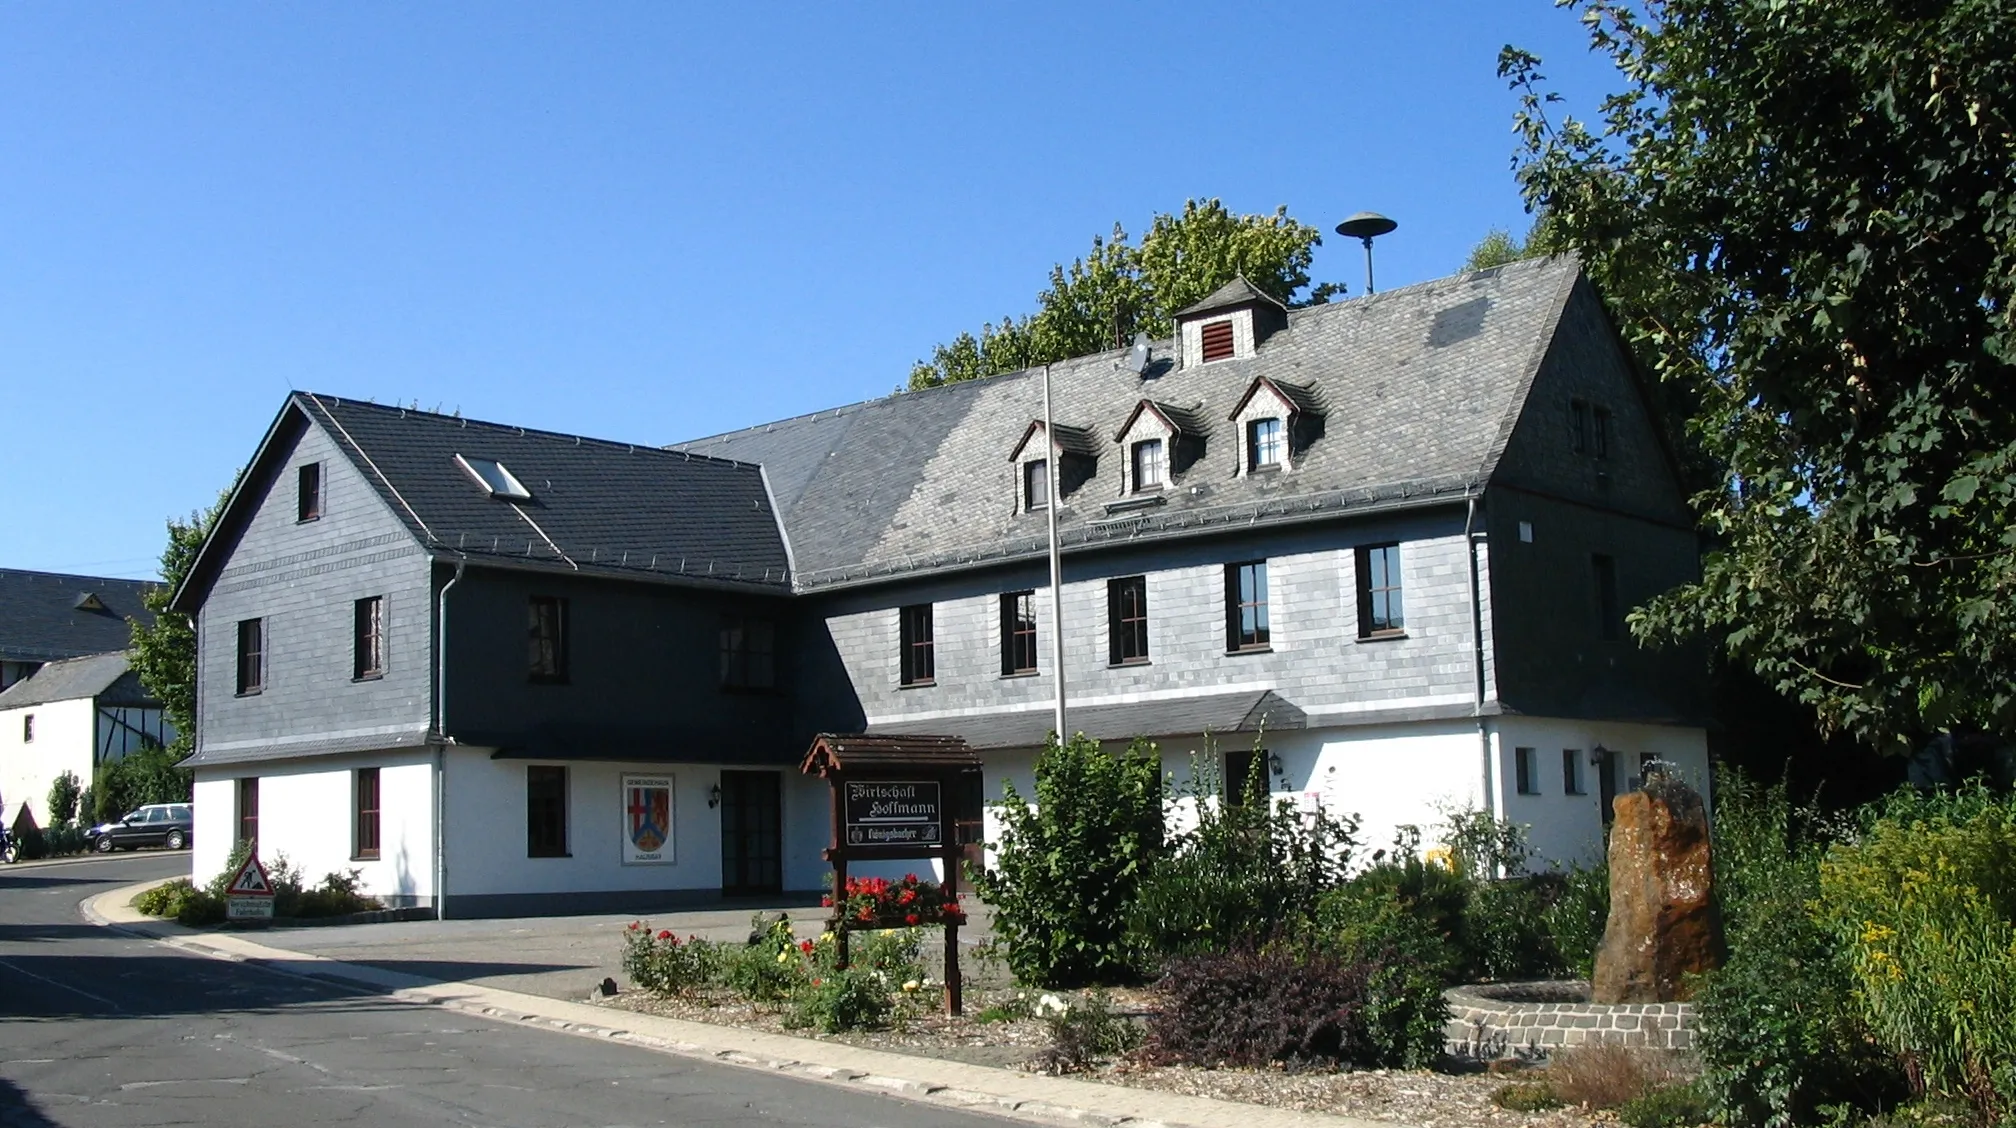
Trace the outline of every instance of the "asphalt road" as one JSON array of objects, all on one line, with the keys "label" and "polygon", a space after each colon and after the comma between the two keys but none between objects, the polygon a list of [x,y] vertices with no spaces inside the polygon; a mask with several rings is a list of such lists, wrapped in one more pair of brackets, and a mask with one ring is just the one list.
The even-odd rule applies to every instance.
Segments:
[{"label": "asphalt road", "polygon": [[300,1128],[327,1123],[391,1128],[453,1124],[506,1126],[765,1125],[999,1128],[1007,1121],[572,1036],[503,1024],[181,951],[84,923],[76,904],[97,891],[186,870],[187,854],[144,854],[50,866],[0,868],[0,1128],[197,1124],[231,1128]]}]

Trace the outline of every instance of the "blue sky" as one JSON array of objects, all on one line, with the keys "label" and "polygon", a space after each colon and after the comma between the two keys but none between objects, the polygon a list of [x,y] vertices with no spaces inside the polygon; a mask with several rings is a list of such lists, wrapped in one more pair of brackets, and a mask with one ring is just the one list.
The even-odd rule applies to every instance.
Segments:
[{"label": "blue sky", "polygon": [[[1218,196],[1236,211],[1288,210],[1322,229],[1368,207],[1402,222],[1378,249],[1381,288],[1451,273],[1488,228],[1526,226],[1509,167],[1515,98],[1494,75],[1497,50],[1508,41],[1535,51],[1577,104],[1619,84],[1571,16],[1543,0],[1422,3],[932,6],[466,3],[9,5],[0,16],[0,566],[151,577],[167,517],[204,506],[247,458],[291,387],[627,441],[667,443],[889,393],[935,342],[1032,305],[1052,263],[1074,257],[1117,220],[1133,233],[1190,197]],[[1315,277],[1362,285],[1360,251],[1333,234],[1317,252]]]}]

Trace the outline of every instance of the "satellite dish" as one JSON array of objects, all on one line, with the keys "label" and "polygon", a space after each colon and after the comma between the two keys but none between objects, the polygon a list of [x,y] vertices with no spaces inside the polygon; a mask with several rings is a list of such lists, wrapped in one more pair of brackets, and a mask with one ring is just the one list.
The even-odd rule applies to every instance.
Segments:
[{"label": "satellite dish", "polygon": [[1145,332],[1136,332],[1126,364],[1128,369],[1138,375],[1144,375],[1150,363],[1151,353],[1149,338]]}]

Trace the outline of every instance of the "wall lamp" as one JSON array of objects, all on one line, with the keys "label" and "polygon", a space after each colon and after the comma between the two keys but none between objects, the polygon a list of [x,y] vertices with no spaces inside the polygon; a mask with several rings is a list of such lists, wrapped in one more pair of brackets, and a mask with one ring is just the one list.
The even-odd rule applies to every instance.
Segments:
[{"label": "wall lamp", "polygon": [[722,792],[720,785],[717,783],[712,785],[709,791],[707,804],[710,809],[717,808],[721,802]]}]

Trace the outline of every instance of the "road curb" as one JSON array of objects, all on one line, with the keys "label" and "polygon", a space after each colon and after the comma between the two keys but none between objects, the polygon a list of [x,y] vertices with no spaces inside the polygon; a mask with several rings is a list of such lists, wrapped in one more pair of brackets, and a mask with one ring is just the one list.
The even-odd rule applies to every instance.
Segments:
[{"label": "road curb", "polygon": [[153,880],[100,893],[80,903],[80,912],[93,924],[196,954],[246,963],[273,972],[368,991],[410,1004],[432,1006],[505,1023],[535,1026],[581,1037],[617,1041],[658,1052],[952,1108],[1041,1124],[1107,1125],[1128,1128],[1397,1128],[1393,1123],[1304,1112],[1067,1078],[1060,1078],[620,1010],[591,1003],[565,1001],[461,982],[436,982],[277,947],[237,934],[201,932],[140,915],[129,907],[133,896],[162,882]]}]

